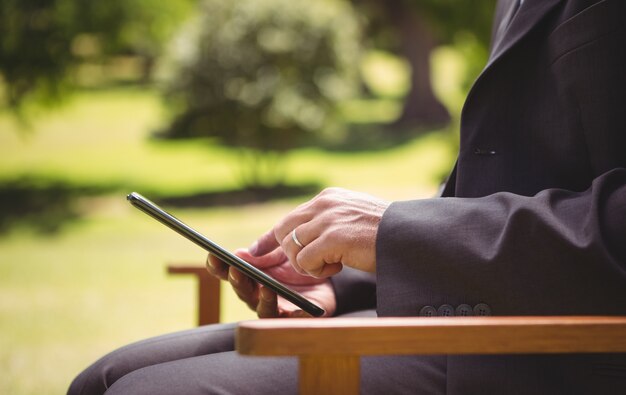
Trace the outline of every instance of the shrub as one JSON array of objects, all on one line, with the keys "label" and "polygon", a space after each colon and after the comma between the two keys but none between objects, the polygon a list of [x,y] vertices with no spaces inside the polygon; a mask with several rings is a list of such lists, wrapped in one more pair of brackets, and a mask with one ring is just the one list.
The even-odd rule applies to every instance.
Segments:
[{"label": "shrub", "polygon": [[244,148],[246,156],[255,158],[249,164],[248,184],[259,184],[271,177],[273,182],[281,181],[272,166],[263,177],[260,163],[299,145],[309,143],[316,137],[337,131],[337,120],[335,106],[337,102],[350,96],[357,90],[357,74],[360,52],[360,30],[356,15],[348,3],[337,0],[239,0],[235,1],[203,0],[201,4],[199,15],[185,27],[173,43],[171,52],[165,68],[165,96],[175,116],[163,136],[169,138],[216,137],[224,144]]}]

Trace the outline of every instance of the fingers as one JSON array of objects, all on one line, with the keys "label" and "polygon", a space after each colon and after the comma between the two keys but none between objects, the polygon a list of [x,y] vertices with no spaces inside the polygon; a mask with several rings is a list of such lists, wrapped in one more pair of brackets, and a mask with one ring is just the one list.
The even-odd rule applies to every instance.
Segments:
[{"label": "fingers", "polygon": [[[257,312],[259,318],[264,318],[279,317],[279,312],[276,294],[270,290],[259,286],[258,284],[234,268],[229,266],[213,255],[209,254],[206,261],[207,270],[210,274],[220,279],[229,281],[233,289],[239,298],[251,309]],[[279,248],[269,254],[261,257],[254,257],[246,250],[238,250],[236,254],[243,259],[255,264],[260,263],[260,266],[270,266],[278,261],[284,262],[286,258]]]},{"label": "fingers", "polygon": [[259,290],[259,295],[260,295],[256,310],[259,318],[274,318],[279,316],[279,313],[276,293],[265,287],[261,286]]},{"label": "fingers", "polygon": [[[306,275],[308,273],[301,266],[298,261],[298,254],[303,250],[307,248],[309,244],[319,236],[320,232],[319,225],[320,221],[311,221],[294,227],[291,232],[287,233],[281,241],[281,246],[284,254],[289,260],[292,265],[297,272],[302,275]],[[302,247],[295,242],[293,234],[295,232],[297,240],[302,244]]]},{"label": "fingers", "polygon": [[227,280],[229,268],[229,266],[220,260],[212,254],[208,254],[206,262],[206,267],[208,272],[213,276],[219,279],[223,280]]},{"label": "fingers", "polygon": [[311,315],[299,309],[294,310],[283,308],[285,309],[280,309],[278,305],[278,298],[275,292],[272,291],[268,288],[261,286],[260,291],[259,303],[257,307],[257,314],[259,318],[275,318],[279,317],[286,318],[311,318]]},{"label": "fingers", "polygon": [[295,230],[298,239],[303,245],[303,247],[298,246],[293,239],[291,232],[283,239],[281,244],[283,248],[284,253],[288,258],[296,272],[302,275],[306,275],[318,278],[325,278],[336,274],[342,270],[342,256],[340,252],[342,250],[338,244],[340,238],[336,237],[322,237],[321,235],[324,229],[319,229],[320,222],[316,221],[312,221],[298,226]]},{"label": "fingers", "polygon": [[281,243],[284,254],[286,255],[293,268],[298,274],[302,275],[306,275],[306,273],[298,264],[296,260],[297,258],[297,254],[300,249],[295,243],[292,239],[290,235],[287,235],[282,241]]},{"label": "fingers", "polygon": [[[324,277],[338,273],[344,264],[362,271],[374,272],[376,267],[376,238],[380,221],[389,204],[388,202],[363,194],[337,189],[330,189],[324,191],[301,209],[313,214],[307,222],[293,222],[289,215],[282,223],[291,225],[290,232],[276,230],[277,235],[282,232],[281,244],[286,255],[298,273],[319,277]],[[297,245],[290,234],[294,229],[303,247]]]},{"label": "fingers", "polygon": [[[318,197],[299,206],[285,217],[274,227],[273,231],[275,240],[280,241],[284,240],[295,228],[312,220],[319,212],[319,205]],[[304,243],[301,239],[300,241]]]},{"label": "fingers", "polygon": [[265,255],[276,249],[279,245],[274,233],[274,228],[260,237],[248,250],[249,254],[257,257]]},{"label": "fingers", "polygon": [[[303,247],[298,246],[293,239],[292,232],[297,228],[297,237],[303,246],[305,246],[320,234],[320,230],[308,231],[304,229],[314,221],[319,228],[321,222],[318,217],[334,206],[340,201],[335,195],[340,195],[346,191],[335,188],[327,188],[310,201],[303,203],[282,219],[273,229],[262,236],[249,250],[250,254],[254,256],[260,256],[268,254],[274,250],[276,254],[271,261],[278,262],[277,257],[283,258],[283,255],[287,257],[293,265],[295,270],[300,274],[305,274],[307,273],[298,266],[296,258],[297,254]],[[282,254],[278,247],[282,247]],[[304,232],[300,231],[302,228]]]},{"label": "fingers", "polygon": [[267,269],[277,265],[281,264],[286,261],[286,257],[281,248],[277,248],[272,251],[264,255],[258,256],[252,255],[248,250],[242,249],[235,251],[235,254],[244,260],[251,264],[260,269]]},{"label": "fingers", "polygon": [[[233,267],[229,267],[214,256],[210,256],[207,260],[207,268],[211,274],[217,277],[225,279],[230,283],[237,296],[253,310],[256,311],[259,318],[292,317],[310,317],[310,315],[299,309],[293,310],[293,306],[288,303],[284,299],[280,299],[282,305],[279,305],[276,293],[269,289],[259,285]],[[286,258],[283,255],[283,263]]]},{"label": "fingers", "polygon": [[238,297],[249,306],[252,310],[257,310],[259,302],[259,286],[255,282],[244,275],[236,269],[231,267],[228,272],[228,280]]},{"label": "fingers", "polygon": [[312,318],[314,317],[302,310],[295,310],[285,314],[284,317],[293,318]]},{"label": "fingers", "polygon": [[310,276],[318,278],[325,278],[330,277],[338,273],[342,270],[343,266],[342,262],[343,258],[340,253],[341,249],[335,245],[318,238],[313,241],[300,251],[296,255],[295,261],[300,269]]},{"label": "fingers", "polygon": [[277,300],[277,295],[269,289],[259,285],[236,269],[231,267],[228,273],[228,280],[239,298],[247,304],[251,309],[256,311],[259,318],[272,318],[279,317],[279,310]]}]

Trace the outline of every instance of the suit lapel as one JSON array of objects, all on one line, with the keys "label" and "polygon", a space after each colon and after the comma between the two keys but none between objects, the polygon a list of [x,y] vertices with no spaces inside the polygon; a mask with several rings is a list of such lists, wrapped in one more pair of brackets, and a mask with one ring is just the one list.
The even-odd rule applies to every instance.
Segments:
[{"label": "suit lapel", "polygon": [[492,46],[492,50],[496,48],[499,44],[499,43],[503,38],[505,34],[504,34],[512,19],[515,13],[516,7],[519,0],[501,0],[499,3],[498,9],[496,12],[496,19],[495,23],[493,27],[493,33],[494,33],[492,38],[493,42]]},{"label": "suit lapel", "polygon": [[493,27],[498,29],[495,36],[495,43],[485,71],[496,61],[512,48],[538,24],[553,8],[564,0],[525,0],[524,6],[520,9],[511,21],[507,21],[508,11],[516,1],[513,0],[504,0],[506,4],[504,8],[506,11],[501,13],[502,19]]},{"label": "suit lapel", "polygon": [[[483,81],[490,72],[491,68],[518,43],[535,28],[538,23],[555,7],[566,0],[526,0],[511,22],[506,20],[515,0],[499,0],[493,28],[492,47],[491,54],[487,64],[471,88],[464,104],[461,117],[461,150],[472,148],[463,141],[469,141],[473,133],[478,129],[473,127],[472,116],[475,107],[473,103],[478,103],[479,108],[485,108],[483,100],[474,99]],[[441,196],[454,196],[456,192],[456,179],[459,168],[459,158]],[[512,74],[509,78],[516,78]]]}]

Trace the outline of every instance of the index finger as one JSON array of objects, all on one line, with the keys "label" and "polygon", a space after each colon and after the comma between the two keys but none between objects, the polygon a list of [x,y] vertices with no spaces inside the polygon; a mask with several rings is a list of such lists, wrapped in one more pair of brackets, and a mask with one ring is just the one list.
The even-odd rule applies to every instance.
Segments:
[{"label": "index finger", "polygon": [[274,234],[274,229],[271,229],[260,237],[257,241],[254,242],[252,246],[248,249],[248,253],[256,257],[262,256],[267,254],[271,252],[276,249],[279,245]]}]

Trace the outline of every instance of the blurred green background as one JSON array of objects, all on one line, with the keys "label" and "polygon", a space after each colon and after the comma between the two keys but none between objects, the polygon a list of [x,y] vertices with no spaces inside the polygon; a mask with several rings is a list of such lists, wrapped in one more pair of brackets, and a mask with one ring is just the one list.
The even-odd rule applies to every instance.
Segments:
[{"label": "blurred green background", "polygon": [[[63,394],[74,376],[95,359],[114,348],[142,338],[191,327],[196,323],[195,284],[191,278],[169,277],[165,270],[166,263],[204,263],[205,253],[128,205],[124,195],[134,190],[163,203],[180,218],[228,248],[246,247],[290,210],[325,186],[339,186],[367,192],[393,201],[433,196],[449,171],[456,155],[460,109],[470,85],[485,61],[493,0],[471,7],[448,1],[325,0],[312,8],[303,1],[261,0],[234,2],[185,0],[170,4],[155,0],[111,1],[98,4],[82,0],[3,0],[0,4],[0,347],[0,394]],[[222,322],[255,318],[227,287],[222,287]],[[320,43],[311,51],[302,50],[313,39]]]}]

